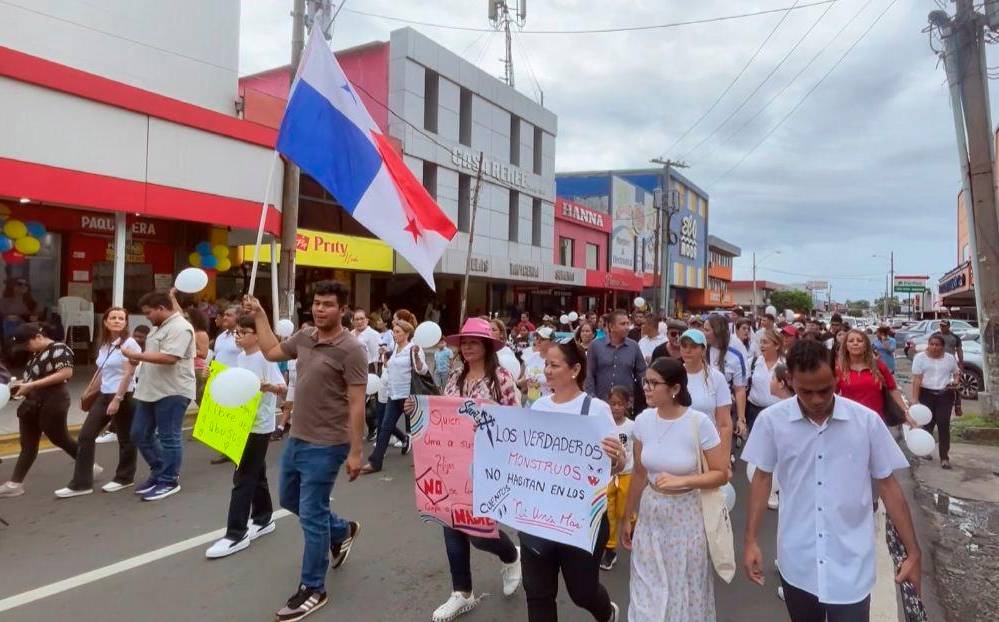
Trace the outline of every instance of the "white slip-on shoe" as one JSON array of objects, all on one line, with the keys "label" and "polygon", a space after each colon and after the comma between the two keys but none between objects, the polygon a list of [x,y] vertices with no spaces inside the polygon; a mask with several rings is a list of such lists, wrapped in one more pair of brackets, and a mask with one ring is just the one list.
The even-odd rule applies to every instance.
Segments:
[{"label": "white slip-on shoe", "polygon": [[68,498],[86,495],[93,493],[93,489],[75,490],[68,487],[64,487],[55,491],[54,494],[57,498]]},{"label": "white slip-on shoe", "polygon": [[0,486],[0,497],[16,497],[24,494],[25,490],[23,484],[20,484],[9,481]]},{"label": "white slip-on shoe", "polygon": [[276,522],[272,520],[268,524],[261,526],[255,525],[251,520],[248,524],[248,536],[251,541],[255,540],[258,538],[271,533],[275,531],[276,527]]},{"label": "white slip-on shoe", "polygon": [[522,579],[522,574],[520,562],[520,547],[516,547],[517,553],[517,559],[513,562],[508,564],[504,563],[501,569],[501,573],[504,595],[508,597],[514,594],[521,583]]},{"label": "white slip-on shoe", "polygon": [[113,480],[102,486],[102,491],[109,493],[114,493],[129,487],[134,486],[134,482],[122,483]]},{"label": "white slip-on shoe", "polygon": [[237,541],[223,537],[214,543],[206,552],[206,558],[211,559],[215,559],[225,557],[248,548],[250,543],[250,539],[248,535]]}]

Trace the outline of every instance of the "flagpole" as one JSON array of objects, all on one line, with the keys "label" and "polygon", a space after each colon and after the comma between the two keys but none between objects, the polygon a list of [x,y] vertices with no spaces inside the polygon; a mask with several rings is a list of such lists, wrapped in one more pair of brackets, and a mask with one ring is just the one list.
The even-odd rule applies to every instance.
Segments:
[{"label": "flagpole", "polygon": [[274,173],[279,158],[279,154],[275,149],[270,165],[260,216],[256,238],[248,294],[253,295],[255,288],[256,279],[258,268],[260,251],[269,201],[272,188]]},{"label": "flagpole", "polygon": [[271,279],[272,315],[272,325],[276,329],[279,316],[279,293],[277,277],[277,272],[278,264],[276,243],[272,235],[272,237],[269,243],[270,255]]},{"label": "flagpole", "polygon": [[480,151],[475,187],[472,200],[468,244],[467,249],[465,270],[462,289],[461,306],[459,325],[463,325],[466,318],[467,302],[467,294],[472,257],[472,246],[474,237],[477,208],[482,177],[484,154]]}]

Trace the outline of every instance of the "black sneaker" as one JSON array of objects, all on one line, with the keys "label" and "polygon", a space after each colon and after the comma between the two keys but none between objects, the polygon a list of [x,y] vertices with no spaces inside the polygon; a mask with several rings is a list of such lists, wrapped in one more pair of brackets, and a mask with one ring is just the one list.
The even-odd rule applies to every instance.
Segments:
[{"label": "black sneaker", "polygon": [[616,562],[617,558],[616,551],[613,549],[605,549],[600,564],[600,569],[607,571],[611,570],[614,566]]},{"label": "black sneaker", "polygon": [[359,532],[360,528],[359,522],[353,521],[349,521],[349,534],[342,542],[331,542],[330,551],[331,567],[334,569],[341,567],[346,561],[348,557],[354,540]]},{"label": "black sneaker", "polygon": [[296,593],[287,602],[286,606],[275,614],[275,622],[293,622],[304,618],[329,602],[326,592],[301,585]]}]

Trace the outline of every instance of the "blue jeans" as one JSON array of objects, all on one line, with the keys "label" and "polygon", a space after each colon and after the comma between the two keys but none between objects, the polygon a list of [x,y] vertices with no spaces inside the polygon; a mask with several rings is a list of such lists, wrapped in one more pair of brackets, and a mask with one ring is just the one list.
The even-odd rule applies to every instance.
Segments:
[{"label": "blue jeans", "polygon": [[403,414],[404,399],[390,399],[386,404],[379,428],[375,447],[369,457],[368,462],[375,470],[382,470],[384,456],[387,450],[391,435],[395,436],[405,443],[407,438],[395,427],[399,419]]},{"label": "blue jeans", "polygon": [[323,589],[329,562],[329,553],[331,542],[342,542],[349,534],[348,522],[330,511],[329,499],[338,471],[348,456],[350,444],[328,446],[312,444],[291,436],[286,443],[281,462],[279,492],[281,506],[299,517],[305,541],[300,583],[312,589]]},{"label": "blue jeans", "polygon": [[176,484],[179,479],[179,474],[182,458],[182,434],[181,430],[184,416],[190,401],[187,397],[174,395],[165,397],[153,402],[134,400],[135,408],[131,430],[131,438],[151,470],[150,477],[155,479],[158,484]]}]

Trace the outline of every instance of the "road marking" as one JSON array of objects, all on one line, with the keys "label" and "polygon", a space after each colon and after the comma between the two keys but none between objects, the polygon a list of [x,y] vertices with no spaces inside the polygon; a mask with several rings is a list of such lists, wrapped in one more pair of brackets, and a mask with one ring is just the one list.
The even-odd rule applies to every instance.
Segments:
[{"label": "road marking", "polygon": [[[47,585],[5,598],[0,600],[0,612],[6,611],[124,572],[197,547],[221,538],[227,531],[223,528],[173,544]],[[282,509],[272,513],[272,519],[277,520],[292,514],[287,510]]]},{"label": "road marking", "polygon": [[[53,447],[49,448],[38,450],[39,455],[53,452],[62,451],[62,449],[58,447]],[[18,453],[9,454],[0,456],[0,460],[15,459],[20,455],[19,451]],[[181,432],[193,430],[193,426],[189,427],[183,427]],[[112,442],[117,443],[117,440]]]}]

